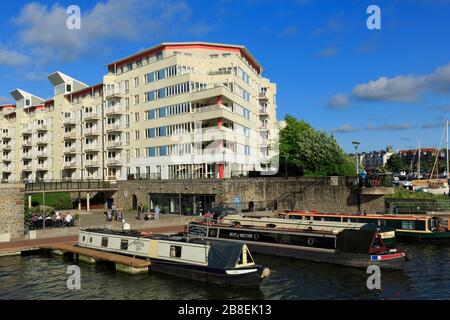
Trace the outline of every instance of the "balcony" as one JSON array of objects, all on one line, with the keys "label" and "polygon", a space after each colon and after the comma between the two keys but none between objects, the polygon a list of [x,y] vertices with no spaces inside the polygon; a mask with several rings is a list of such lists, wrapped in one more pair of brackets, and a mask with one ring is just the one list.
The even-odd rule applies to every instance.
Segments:
[{"label": "balcony", "polygon": [[116,87],[113,89],[106,89],[105,93],[105,97],[106,99],[121,98],[123,97],[123,93],[120,87]]},{"label": "balcony", "polygon": [[115,105],[117,106],[111,107],[107,107],[105,110],[105,112],[107,116],[122,115],[124,112],[124,108],[121,106]]},{"label": "balcony", "polygon": [[122,166],[123,164],[123,160],[120,158],[108,158],[106,161],[107,166]]},{"label": "balcony", "polygon": [[99,167],[99,161],[97,160],[86,160],[85,163],[85,167]]},{"label": "balcony", "polygon": [[47,125],[48,124],[42,123],[36,125],[36,130],[39,131],[48,131],[49,129]]},{"label": "balcony", "polygon": [[49,141],[47,137],[40,137],[42,138],[38,138],[36,141],[37,144],[40,145],[44,145],[49,144]]},{"label": "balcony", "polygon": [[32,165],[28,164],[29,165],[23,165],[22,170],[23,171],[32,171]]},{"label": "balcony", "polygon": [[123,131],[121,124],[108,124],[106,127],[106,131],[109,132],[118,132]]},{"label": "balcony", "polygon": [[2,146],[2,150],[7,151],[11,151],[12,149],[12,145],[8,144],[3,144]]},{"label": "balcony", "polygon": [[30,128],[26,128],[22,129],[22,135],[26,136],[27,135],[32,135],[32,129]]},{"label": "balcony", "polygon": [[96,144],[86,144],[84,147],[84,151],[87,152],[99,152],[99,146]]},{"label": "balcony", "polygon": [[269,115],[268,112],[267,108],[260,108],[259,110],[259,114],[262,115]]},{"label": "balcony", "polygon": [[260,92],[259,95],[259,99],[262,100],[268,100],[268,97],[267,92]]},{"label": "balcony", "polygon": [[27,160],[32,159],[32,154],[30,153],[23,153],[22,155],[22,159]]},{"label": "balcony", "polygon": [[67,140],[76,140],[77,138],[76,132],[65,132],[64,135],[64,139]]},{"label": "balcony", "polygon": [[38,164],[37,167],[37,171],[48,171],[49,169],[49,168],[47,163],[43,163],[45,164]]},{"label": "balcony", "polygon": [[67,126],[70,125],[75,125],[77,124],[77,120],[76,122],[75,118],[69,117],[71,118],[64,118],[63,121],[63,125]]},{"label": "balcony", "polygon": [[77,162],[75,161],[67,161],[69,162],[64,162],[64,169],[76,169],[77,167]]},{"label": "balcony", "polygon": [[32,147],[32,141],[30,140],[25,140],[22,142],[22,146],[25,148],[29,148]]},{"label": "balcony", "polygon": [[64,150],[64,154],[76,154],[77,152],[77,147],[75,146],[71,146],[69,147],[65,147]]},{"label": "balcony", "polygon": [[84,118],[85,121],[99,120],[100,118],[99,114],[96,112],[88,112],[90,113],[85,113]]},{"label": "balcony", "polygon": [[12,161],[11,159],[12,158],[8,156],[4,156],[2,160],[3,162],[8,163]]},{"label": "balcony", "polygon": [[87,136],[97,136],[99,135],[99,131],[97,127],[91,127],[93,128],[89,128],[85,129],[84,135]]},{"label": "balcony", "polygon": [[10,166],[3,166],[2,169],[3,173],[12,173],[12,167]]},{"label": "balcony", "polygon": [[11,140],[12,138],[12,134],[8,133],[4,133],[2,136],[2,140]]},{"label": "balcony", "polygon": [[122,141],[108,141],[106,145],[106,148],[109,149],[119,149],[123,148],[123,144]]},{"label": "balcony", "polygon": [[37,153],[37,157],[40,158],[48,158],[48,152],[46,151],[38,151]]}]

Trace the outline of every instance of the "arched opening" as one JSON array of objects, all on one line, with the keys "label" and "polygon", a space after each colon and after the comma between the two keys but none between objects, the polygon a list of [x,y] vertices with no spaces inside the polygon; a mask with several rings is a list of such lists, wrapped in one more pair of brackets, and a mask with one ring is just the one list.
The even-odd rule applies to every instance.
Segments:
[{"label": "arched opening", "polygon": [[137,210],[138,206],[138,202],[137,197],[138,196],[134,195],[132,197],[132,210]]}]

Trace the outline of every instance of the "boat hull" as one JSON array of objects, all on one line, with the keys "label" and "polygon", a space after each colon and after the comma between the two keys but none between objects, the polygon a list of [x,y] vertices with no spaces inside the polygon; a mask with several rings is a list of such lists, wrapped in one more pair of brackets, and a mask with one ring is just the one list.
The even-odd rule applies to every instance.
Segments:
[{"label": "boat hull", "polygon": [[229,285],[246,288],[258,288],[263,280],[264,278],[263,274],[264,267],[260,266],[259,265],[247,268],[243,268],[239,270],[227,270],[232,274],[228,274],[226,270],[206,270],[205,268],[193,265],[184,266],[164,261],[152,261],[149,270],[152,271],[180,277],[187,279],[229,286]]},{"label": "boat hull", "polygon": [[327,263],[351,267],[362,268],[366,268],[371,265],[376,265],[383,269],[402,270],[407,262],[406,254],[402,254],[397,256],[393,256],[391,259],[379,260],[372,260],[370,255],[363,254],[341,253],[337,252],[333,253],[304,250],[297,248],[283,248],[275,247],[259,244],[246,243],[252,252],[263,254],[294,258],[296,259],[307,260],[322,263]]}]

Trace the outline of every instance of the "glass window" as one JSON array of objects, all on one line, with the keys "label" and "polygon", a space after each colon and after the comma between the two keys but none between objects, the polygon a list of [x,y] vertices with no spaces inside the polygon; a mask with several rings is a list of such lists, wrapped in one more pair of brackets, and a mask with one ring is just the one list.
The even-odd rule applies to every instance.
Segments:
[{"label": "glass window", "polygon": [[415,228],[415,221],[402,221],[402,229],[410,230],[414,230]]}]

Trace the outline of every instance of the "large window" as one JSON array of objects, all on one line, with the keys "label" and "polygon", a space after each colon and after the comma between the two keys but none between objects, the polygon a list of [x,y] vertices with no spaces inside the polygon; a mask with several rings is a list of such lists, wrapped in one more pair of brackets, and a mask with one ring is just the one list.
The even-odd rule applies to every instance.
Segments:
[{"label": "large window", "polygon": [[402,221],[402,229],[409,230],[414,230],[415,228],[415,221]]}]

